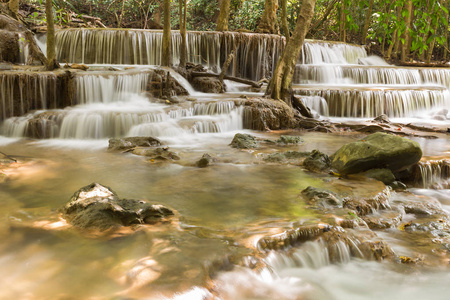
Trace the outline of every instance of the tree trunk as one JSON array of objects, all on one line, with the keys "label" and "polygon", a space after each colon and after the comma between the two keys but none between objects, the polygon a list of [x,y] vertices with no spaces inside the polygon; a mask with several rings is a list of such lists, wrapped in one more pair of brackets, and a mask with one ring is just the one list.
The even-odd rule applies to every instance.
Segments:
[{"label": "tree trunk", "polygon": [[277,26],[277,18],[278,0],[265,0],[265,8],[259,24],[256,31],[260,33],[267,33],[274,34],[278,33]]},{"label": "tree trunk", "polygon": [[45,6],[46,15],[47,23],[47,62],[46,69],[50,71],[54,70],[54,69],[59,67],[58,63],[56,61],[55,38],[55,32],[53,16],[53,11],[52,2],[51,0],[47,0]]},{"label": "tree trunk", "polygon": [[289,28],[287,20],[287,0],[281,0],[281,24],[283,35],[285,36],[286,40],[287,43],[289,40],[290,35]]},{"label": "tree trunk", "polygon": [[[426,63],[430,63],[432,55],[433,50],[435,45],[436,38],[434,36],[432,40],[430,43],[426,57],[425,61]],[[433,27],[433,32],[432,34],[436,35],[437,33],[439,22],[439,20],[437,20]],[[440,5],[438,6],[442,7],[445,4],[443,0],[440,0]]]},{"label": "tree trunk", "polygon": [[230,12],[230,4],[231,0],[222,0],[221,4],[220,11],[217,22],[216,31],[228,31],[228,23]]},{"label": "tree trunk", "polygon": [[[427,44],[427,40],[430,33],[431,15],[431,14],[433,10],[434,2],[432,5],[429,0],[427,0],[426,5],[428,16],[426,20],[426,24],[427,24],[425,32],[422,37],[422,42],[425,46]],[[420,60],[423,61],[425,60],[426,49],[422,49],[422,51],[420,54]]]},{"label": "tree trunk", "polygon": [[122,7],[120,17],[118,20],[118,28],[121,28],[124,14],[125,4],[125,0],[123,0],[122,3]]},{"label": "tree trunk", "polygon": [[339,30],[339,35],[340,41],[345,42],[346,42],[346,25],[345,4],[344,0],[341,0],[340,13],[340,18],[339,25],[340,23]]},{"label": "tree trunk", "polygon": [[361,34],[361,44],[366,44],[367,34],[368,36],[368,30],[371,22],[372,12],[374,1],[375,0],[370,0],[369,3],[365,18],[365,21],[362,33]]},{"label": "tree trunk", "polygon": [[[180,60],[180,67],[185,69],[186,67],[187,48],[186,31],[186,18],[187,0],[179,0],[179,9],[180,29],[181,39]],[[183,9],[184,7],[184,11],[183,13]]]},{"label": "tree trunk", "polygon": [[[387,59],[390,59],[392,55],[392,53],[393,49],[395,53],[398,49],[398,44],[399,40],[398,35],[398,29],[397,27],[394,31],[392,38],[391,43],[388,49],[386,56]],[[402,6],[398,6],[396,7],[397,15],[397,20],[400,20],[401,16],[402,8]],[[394,47],[397,49],[397,50],[395,50],[394,49]]]},{"label": "tree trunk", "polygon": [[403,44],[401,50],[401,61],[405,63],[407,59],[410,52],[410,39],[411,41],[410,33],[409,31],[411,27],[412,13],[412,0],[407,0],[404,7],[408,13],[405,17],[405,27],[406,25],[405,31],[402,35],[401,39],[403,40]]},{"label": "tree trunk", "polygon": [[171,38],[171,33],[170,12],[170,0],[164,0],[164,9],[163,7],[164,15],[164,20],[163,37],[162,54],[162,58],[161,65],[164,66],[170,67],[172,64]]},{"label": "tree trunk", "polygon": [[[446,61],[448,56],[448,52],[449,52],[448,48],[450,48],[450,42],[448,38],[448,30],[445,30],[445,35],[444,33],[445,38],[445,42],[447,45],[447,47],[446,48],[444,43],[444,52],[443,57],[444,61]],[[449,21],[449,14],[446,14],[446,15],[447,25]],[[446,4],[448,4],[448,1],[446,1]]]},{"label": "tree trunk", "polygon": [[286,46],[270,81],[265,94],[271,97],[271,98],[285,101],[289,105],[291,105],[291,83],[295,68],[304,40],[314,14],[314,9],[316,0],[303,0],[302,6],[299,14],[294,32]]}]

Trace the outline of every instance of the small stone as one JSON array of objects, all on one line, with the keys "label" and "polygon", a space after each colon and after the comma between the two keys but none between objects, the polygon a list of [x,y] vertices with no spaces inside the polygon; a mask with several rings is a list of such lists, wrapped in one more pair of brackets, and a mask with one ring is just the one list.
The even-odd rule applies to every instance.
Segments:
[{"label": "small stone", "polygon": [[205,153],[199,161],[197,161],[197,167],[202,168],[204,168],[211,165],[214,161],[214,158],[210,155],[206,153]]},{"label": "small stone", "polygon": [[118,138],[110,139],[109,142],[108,150],[111,151],[124,151],[137,147],[151,147],[160,146],[161,142],[157,139],[152,137],[127,137],[125,138]]}]

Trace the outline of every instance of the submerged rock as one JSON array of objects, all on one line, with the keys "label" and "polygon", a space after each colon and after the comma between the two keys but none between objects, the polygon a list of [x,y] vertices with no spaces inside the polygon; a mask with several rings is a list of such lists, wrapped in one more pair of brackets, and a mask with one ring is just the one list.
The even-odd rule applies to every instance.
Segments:
[{"label": "submerged rock", "polygon": [[291,151],[287,151],[285,152],[278,152],[266,155],[264,158],[264,161],[269,162],[288,162],[296,164],[300,164],[301,160],[310,155],[310,152]]},{"label": "submerged rock", "polygon": [[342,200],[338,198],[335,194],[327,190],[320,189],[309,186],[301,192],[301,195],[311,204],[320,206],[325,207],[342,207]]},{"label": "submerged rock", "polygon": [[366,171],[375,168],[387,168],[394,172],[403,170],[419,161],[422,156],[422,151],[418,143],[405,138],[383,133],[375,133],[359,141],[347,144],[340,148],[332,157],[332,166],[341,174],[352,174]]},{"label": "submerged rock", "polygon": [[61,210],[65,219],[74,226],[81,228],[93,228],[102,230],[106,230],[110,228],[122,226],[128,226],[136,224],[153,224],[160,221],[164,221],[168,217],[174,215],[173,211],[161,205],[153,205],[143,200],[125,199],[120,199],[117,194],[110,188],[97,183],[93,183],[80,189],[72,196],[70,200]]},{"label": "submerged rock", "polygon": [[304,160],[303,165],[304,168],[310,171],[320,173],[328,172],[330,170],[331,164],[330,158],[325,154],[317,150],[313,150],[308,157]]},{"label": "submerged rock", "polygon": [[170,151],[168,147],[164,148],[143,148],[139,147],[134,149],[133,149],[132,153],[136,155],[145,156],[150,158],[150,160],[180,160],[180,159],[179,155],[175,152]]},{"label": "submerged rock", "polygon": [[237,133],[234,137],[230,145],[235,148],[242,149],[250,149],[257,148],[259,147],[259,143],[257,142],[256,137],[248,134],[245,134]]},{"label": "submerged rock", "polygon": [[304,140],[302,137],[298,136],[293,136],[281,135],[279,139],[276,142],[279,144],[289,145],[290,144],[299,144],[304,142]]},{"label": "submerged rock", "polygon": [[161,142],[157,139],[152,137],[128,137],[124,138],[114,138],[109,140],[109,143],[108,150],[113,151],[123,151],[131,149],[137,147],[152,147],[161,146]]}]

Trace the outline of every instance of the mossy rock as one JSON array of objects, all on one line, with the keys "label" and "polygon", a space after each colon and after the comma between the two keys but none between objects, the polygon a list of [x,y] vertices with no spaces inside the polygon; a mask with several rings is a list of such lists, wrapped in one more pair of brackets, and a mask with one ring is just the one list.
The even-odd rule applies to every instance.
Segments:
[{"label": "mossy rock", "polygon": [[161,142],[157,139],[152,137],[128,137],[124,138],[114,138],[109,140],[109,143],[108,150],[113,151],[122,151],[131,149],[137,147],[153,147],[160,146]]},{"label": "mossy rock", "polygon": [[242,149],[249,149],[258,148],[259,144],[254,136],[247,134],[245,134],[237,133],[234,137],[230,145],[235,148]]},{"label": "mossy rock", "polygon": [[287,145],[292,144],[299,144],[304,143],[304,139],[303,138],[299,136],[295,136],[281,135],[279,139],[277,141],[278,144],[283,144]]},{"label": "mossy rock", "polygon": [[418,162],[422,156],[422,151],[418,143],[405,138],[384,133],[376,133],[370,135],[363,139],[343,146],[331,157],[332,161],[332,167],[336,169],[340,174],[351,174],[363,172],[375,168],[384,168],[389,169],[393,172],[400,171]]},{"label": "mossy rock", "polygon": [[69,223],[78,228],[106,230],[112,228],[123,226],[129,226],[137,224],[153,224],[163,220],[167,217],[174,215],[173,211],[161,205],[153,205],[144,200],[126,199],[120,199],[117,194],[110,188],[97,183],[93,183],[80,189],[73,195],[68,203],[60,209],[64,217]]},{"label": "mossy rock", "polygon": [[329,157],[325,154],[317,150],[313,150],[309,155],[303,162],[303,167],[308,170],[312,172],[321,173],[326,173],[330,171],[331,162]]}]

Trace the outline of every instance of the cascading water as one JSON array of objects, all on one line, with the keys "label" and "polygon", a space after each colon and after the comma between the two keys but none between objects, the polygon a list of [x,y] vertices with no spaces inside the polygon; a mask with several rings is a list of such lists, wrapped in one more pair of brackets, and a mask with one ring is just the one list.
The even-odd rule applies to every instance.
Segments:
[{"label": "cascading water", "polygon": [[31,110],[53,108],[57,107],[58,90],[57,89],[57,76],[54,74],[38,74],[23,72],[25,73],[18,74],[14,72],[6,72],[1,74],[0,75],[0,106],[1,110],[0,115],[0,121],[15,116],[19,116],[24,114]]},{"label": "cascading water", "polygon": [[431,161],[419,162],[418,166],[420,173],[420,178],[416,178],[417,183],[423,188],[427,188],[444,189],[450,187],[450,181],[449,183],[450,175],[450,160],[429,160]]}]

